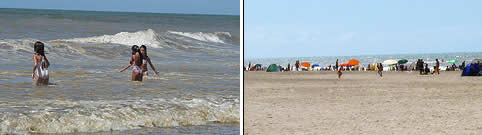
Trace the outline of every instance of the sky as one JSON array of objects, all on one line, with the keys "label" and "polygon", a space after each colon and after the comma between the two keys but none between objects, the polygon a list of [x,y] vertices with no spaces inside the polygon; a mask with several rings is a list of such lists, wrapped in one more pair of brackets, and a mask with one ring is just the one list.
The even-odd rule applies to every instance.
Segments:
[{"label": "sky", "polygon": [[240,15],[240,0],[2,0],[0,3],[0,8],[17,8],[40,9],[53,9],[76,10],[101,11],[114,11],[137,12],[167,13],[197,14],[210,14],[233,15]]},{"label": "sky", "polygon": [[352,0],[327,1],[323,0],[244,0],[244,58],[304,57],[321,56],[345,56],[368,55],[413,54],[459,52],[482,52],[482,7],[482,1],[474,1],[462,0],[458,1],[438,0],[405,0],[401,1],[389,0],[370,0],[364,1]]}]

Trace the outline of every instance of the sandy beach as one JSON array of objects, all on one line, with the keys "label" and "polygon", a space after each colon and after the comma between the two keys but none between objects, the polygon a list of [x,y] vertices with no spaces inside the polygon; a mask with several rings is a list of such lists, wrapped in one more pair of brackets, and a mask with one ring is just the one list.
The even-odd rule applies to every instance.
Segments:
[{"label": "sandy beach", "polygon": [[271,73],[261,72],[244,72],[244,134],[373,134],[482,134],[482,77],[460,77],[460,71],[451,71],[443,72],[439,75],[418,75],[418,72],[384,72],[384,77],[380,78],[376,72],[344,72],[341,80],[337,79],[336,72],[282,72]]}]

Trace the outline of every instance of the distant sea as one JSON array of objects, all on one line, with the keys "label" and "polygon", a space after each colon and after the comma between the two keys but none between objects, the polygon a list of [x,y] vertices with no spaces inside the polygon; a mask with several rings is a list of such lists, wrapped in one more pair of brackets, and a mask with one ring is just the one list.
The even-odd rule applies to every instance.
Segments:
[{"label": "distant sea", "polygon": [[[239,66],[240,32],[240,16],[219,15],[171,14],[53,10],[18,9],[0,9],[0,70],[0,133],[72,133],[121,134],[239,134],[240,108]],[[149,66],[149,76],[144,78],[144,82],[131,82],[132,68],[120,73],[119,70],[128,65],[131,56],[130,49],[132,45],[146,45],[148,55],[160,75],[156,76]],[[46,44],[46,55],[51,63],[49,70],[51,86],[33,86],[31,76],[33,65],[33,43],[40,40]]]}]

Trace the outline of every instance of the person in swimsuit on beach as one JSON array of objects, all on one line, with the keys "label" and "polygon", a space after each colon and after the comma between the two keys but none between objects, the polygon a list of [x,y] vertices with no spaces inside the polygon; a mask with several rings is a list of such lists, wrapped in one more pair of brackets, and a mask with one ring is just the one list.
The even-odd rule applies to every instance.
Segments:
[{"label": "person in swimsuit on beach", "polygon": [[33,56],[34,62],[34,66],[32,72],[32,79],[34,79],[34,84],[37,85],[48,85],[49,79],[49,75],[48,68],[50,65],[50,64],[46,56],[45,55],[44,49],[44,45],[42,42],[38,41],[34,44],[34,49],[35,53]]},{"label": "person in swimsuit on beach", "polygon": [[437,74],[441,74],[439,72],[439,67],[440,65],[438,59],[436,59],[436,65],[434,71],[435,72],[437,72]]},{"label": "person in swimsuit on beach", "polygon": [[378,68],[377,66],[378,70],[378,74],[381,76],[379,77],[384,77],[382,75],[383,67],[382,63],[379,63],[377,64]]},{"label": "person in swimsuit on beach", "polygon": [[148,71],[147,73],[148,69],[147,64],[150,64],[151,69],[153,69],[157,76],[158,74],[159,76],[159,71],[156,71],[156,70],[152,64],[150,59],[147,55],[147,49],[145,45],[141,45],[140,49],[140,53],[141,52],[143,57],[142,66],[142,71],[144,76],[148,76]]},{"label": "person in swimsuit on beach", "polygon": [[141,69],[142,63],[142,53],[140,51],[139,47],[137,45],[133,45],[131,49],[132,53],[132,55],[130,60],[130,64],[121,70],[119,71],[122,72],[131,66],[133,66],[132,79],[132,81],[142,81],[142,67]]},{"label": "person in swimsuit on beach", "polygon": [[296,70],[297,71],[299,71],[300,64],[298,59],[295,64]]},{"label": "person in swimsuit on beach", "polygon": [[338,80],[340,80],[343,73],[341,72],[341,68],[339,68],[337,72],[338,76]]}]

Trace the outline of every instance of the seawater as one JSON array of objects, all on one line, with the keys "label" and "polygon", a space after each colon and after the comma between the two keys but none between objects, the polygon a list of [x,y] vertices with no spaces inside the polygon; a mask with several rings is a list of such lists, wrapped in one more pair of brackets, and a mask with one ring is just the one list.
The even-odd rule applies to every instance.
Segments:
[{"label": "seawater", "polygon": [[[25,134],[36,133],[46,133],[109,134],[113,133],[144,134],[239,134],[240,109],[239,96],[240,91],[239,84],[239,24],[240,16],[139,13],[20,9],[0,9],[0,70],[0,132]],[[135,44],[148,46],[147,52],[155,67],[160,73],[158,77],[149,66],[150,75],[144,78],[144,82],[131,82],[131,68],[123,72],[118,71],[130,63],[130,47]],[[33,66],[33,44],[37,40],[45,43],[46,55],[50,62],[50,86],[32,86],[31,74]]]}]

